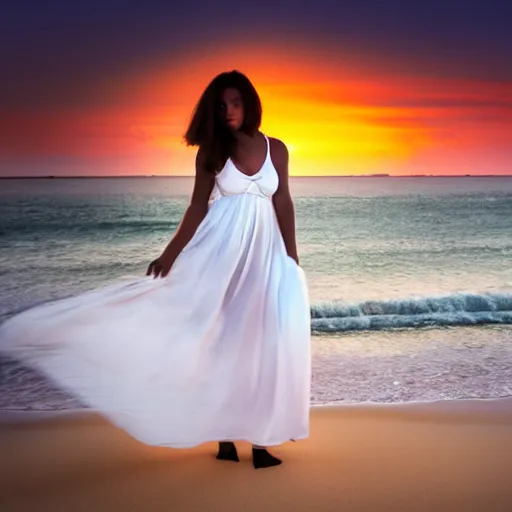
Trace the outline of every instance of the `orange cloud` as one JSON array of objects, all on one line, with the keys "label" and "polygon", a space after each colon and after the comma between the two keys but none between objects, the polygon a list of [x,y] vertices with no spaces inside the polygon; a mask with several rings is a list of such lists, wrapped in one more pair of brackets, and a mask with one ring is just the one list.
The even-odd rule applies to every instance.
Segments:
[{"label": "orange cloud", "polygon": [[192,175],[195,149],[185,147],[182,137],[195,104],[208,82],[219,72],[236,68],[248,75],[255,85],[262,99],[264,110],[262,129],[265,133],[283,139],[291,152],[291,175],[361,174],[372,173],[408,174],[418,172],[437,174],[485,173],[489,169],[497,173],[510,172],[511,147],[512,97],[510,84],[385,75],[382,63],[376,63],[374,75],[356,71],[356,59],[339,59],[328,49],[269,43],[265,46],[225,47],[216,44],[214,53],[209,49],[192,50],[184,54],[180,61],[162,65],[149,75],[128,78],[118,86],[115,103],[110,107],[41,113],[10,114],[8,123],[0,127],[3,155],[11,154],[36,155],[42,159],[49,155],[65,154],[85,159],[118,158],[121,163],[115,170],[121,174],[161,174]]}]

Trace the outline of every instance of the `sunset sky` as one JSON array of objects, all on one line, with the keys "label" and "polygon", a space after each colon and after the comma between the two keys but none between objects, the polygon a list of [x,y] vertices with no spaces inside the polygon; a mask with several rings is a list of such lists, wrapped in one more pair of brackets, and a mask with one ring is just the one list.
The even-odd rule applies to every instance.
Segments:
[{"label": "sunset sky", "polygon": [[426,174],[512,174],[512,31],[508,28],[512,15],[512,3],[502,0],[470,1],[373,0],[296,2],[260,0],[256,2],[218,0],[214,2],[130,1],[77,2],[56,0],[51,2],[20,1],[3,8],[0,24],[0,62],[3,78],[0,84],[0,176],[85,175],[194,175],[195,148],[186,147],[181,138],[196,102],[209,81],[221,71],[237,69],[248,75],[258,90],[263,104],[262,132],[283,140],[289,148],[291,175]]}]

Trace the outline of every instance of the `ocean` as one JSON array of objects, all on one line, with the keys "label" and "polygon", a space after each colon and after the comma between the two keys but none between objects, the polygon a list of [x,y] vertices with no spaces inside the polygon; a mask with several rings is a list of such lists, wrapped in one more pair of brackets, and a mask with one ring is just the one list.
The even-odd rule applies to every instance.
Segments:
[{"label": "ocean", "polygon": [[[316,360],[313,376],[315,387],[315,366],[337,363],[329,370],[335,377],[344,353],[339,347],[358,336],[373,337],[368,343],[394,345],[421,338],[423,346],[439,346],[439,339],[448,332],[471,333],[472,342],[488,347],[492,340],[501,339],[503,351],[512,338],[512,177],[293,177],[290,184],[295,204],[299,258],[309,282]],[[120,279],[143,275],[149,262],[161,253],[180,221],[192,191],[192,177],[141,177],[125,178],[0,179],[0,321],[28,307],[102,286]],[[0,409],[54,409],[80,406],[79,402],[56,389],[41,376],[11,360],[0,359]],[[322,404],[345,398],[362,386],[359,382],[347,389],[329,384],[315,395]],[[504,395],[512,386],[512,365],[503,369],[503,385],[493,389],[475,386],[472,396]],[[390,395],[368,389],[365,398],[352,394],[354,400],[390,401],[403,399],[403,388],[394,386]],[[413,393],[404,399],[418,399]]]}]

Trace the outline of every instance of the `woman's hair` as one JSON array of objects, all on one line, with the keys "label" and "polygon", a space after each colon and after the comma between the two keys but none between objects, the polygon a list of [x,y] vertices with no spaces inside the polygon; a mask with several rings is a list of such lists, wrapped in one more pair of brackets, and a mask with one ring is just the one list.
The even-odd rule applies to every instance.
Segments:
[{"label": "woman's hair", "polygon": [[235,137],[220,116],[221,95],[228,88],[236,88],[241,96],[244,109],[244,119],[240,130],[252,136],[260,126],[262,113],[261,101],[253,85],[245,75],[235,69],[229,72],[224,72],[216,76],[205,89],[195,107],[192,118],[183,138],[188,146],[198,146],[204,157],[204,164],[207,171],[215,173],[221,170],[226,161],[233,153],[236,141]]}]

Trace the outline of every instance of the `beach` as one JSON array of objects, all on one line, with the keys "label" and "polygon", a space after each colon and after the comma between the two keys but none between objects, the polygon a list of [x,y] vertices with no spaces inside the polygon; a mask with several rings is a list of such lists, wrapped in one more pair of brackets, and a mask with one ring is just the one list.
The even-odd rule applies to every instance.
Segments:
[{"label": "beach", "polygon": [[188,449],[153,447],[140,443],[90,409],[80,408],[80,402],[40,384],[40,378],[24,379],[16,385],[16,365],[4,375],[5,409],[0,411],[0,511],[57,511],[262,510],[435,511],[488,512],[512,510],[512,417],[510,337],[510,326],[488,326],[468,328],[353,333],[347,336],[312,336],[312,364],[313,374],[310,437],[268,449],[284,461],[279,467],[253,470],[249,442],[237,442],[240,464],[215,460],[217,445],[214,441]]},{"label": "beach", "polygon": [[[270,510],[490,512],[512,510],[512,324],[512,274],[509,264],[511,179],[424,179],[296,178],[292,180],[297,216],[297,234],[302,264],[309,281],[312,321],[311,436],[269,449],[284,462],[278,467],[253,470],[249,442],[238,442],[240,464],[216,460],[216,441],[185,449],[148,446],[138,442],[43,375],[19,361],[0,357],[0,511],[163,511]],[[0,222],[4,243],[0,256],[0,321],[36,304],[73,295],[142,274],[179,224],[193,184],[190,178],[142,180],[128,179],[10,180],[3,189]]]},{"label": "beach", "polygon": [[271,452],[284,460],[281,466],[255,470],[250,460],[250,444],[237,442],[240,463],[215,460],[216,442],[207,443],[188,449],[145,446],[95,413],[38,416],[36,421],[27,421],[28,412],[4,415],[0,428],[0,508],[3,512],[43,510],[54,511],[168,511],[231,510],[418,511],[481,512],[508,511],[512,509],[512,459],[509,454],[512,438],[512,397],[494,400],[467,400],[401,404],[372,404],[312,406],[310,438],[271,448]]}]

